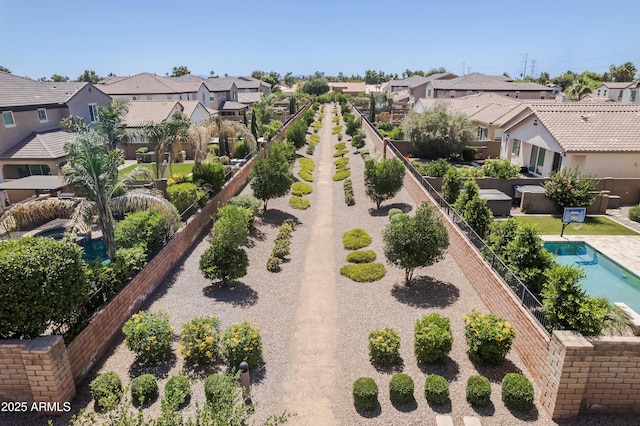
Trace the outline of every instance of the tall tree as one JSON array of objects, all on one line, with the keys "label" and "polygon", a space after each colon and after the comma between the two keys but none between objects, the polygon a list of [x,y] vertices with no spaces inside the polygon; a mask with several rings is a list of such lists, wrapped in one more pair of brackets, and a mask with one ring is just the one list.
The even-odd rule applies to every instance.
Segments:
[{"label": "tall tree", "polygon": [[171,72],[170,77],[179,77],[183,75],[186,75],[191,73],[187,66],[176,66],[174,67],[173,67]]},{"label": "tall tree", "polygon": [[182,150],[182,143],[187,141],[188,134],[188,129],[191,123],[186,115],[178,111],[173,115],[171,120],[163,122],[165,129],[165,148],[168,154],[168,163],[170,175],[173,175],[172,166],[175,160],[175,156]]},{"label": "tall tree", "polygon": [[443,259],[445,250],[449,245],[448,233],[445,227],[428,204],[424,203],[417,210],[414,217],[404,214],[395,215],[383,232],[384,252],[388,262],[405,270],[405,284],[409,284],[413,277],[414,269],[429,266]]},{"label": "tall tree", "polygon": [[1,65],[0,66],[0,72],[11,73],[11,70]]},{"label": "tall tree", "polygon": [[634,64],[630,62],[627,62],[619,66],[611,65],[608,72],[603,75],[603,81],[629,82],[633,81],[637,72],[637,69]]},{"label": "tall tree", "polygon": [[283,80],[284,84],[288,87],[292,87],[295,83],[296,79],[293,76],[292,72],[287,72],[284,76]]},{"label": "tall tree", "polygon": [[329,87],[328,83],[326,79],[322,77],[318,78],[319,77],[312,77],[307,80],[302,86],[301,91],[313,95],[321,95],[329,91]]},{"label": "tall tree", "polygon": [[591,93],[592,93],[592,89],[586,80],[580,77],[578,77],[568,89],[567,92],[571,97],[579,101]]},{"label": "tall tree", "polygon": [[94,84],[98,83],[98,81],[102,80],[102,77],[98,76],[94,70],[84,70],[83,74],[82,74],[74,81],[81,82],[86,82]]},{"label": "tall tree", "polygon": [[257,141],[258,137],[258,126],[255,109],[252,109],[251,118],[251,133]]},{"label": "tall tree", "polygon": [[377,163],[372,159],[368,159],[365,163],[365,170],[364,177],[366,194],[376,205],[378,211],[382,202],[393,197],[399,192],[403,185],[405,170],[403,163],[395,158],[391,158]]},{"label": "tall tree", "polygon": [[369,110],[370,108],[369,115],[369,120],[371,123],[375,123],[376,119],[376,104],[375,99],[373,93],[370,96],[370,103]]}]

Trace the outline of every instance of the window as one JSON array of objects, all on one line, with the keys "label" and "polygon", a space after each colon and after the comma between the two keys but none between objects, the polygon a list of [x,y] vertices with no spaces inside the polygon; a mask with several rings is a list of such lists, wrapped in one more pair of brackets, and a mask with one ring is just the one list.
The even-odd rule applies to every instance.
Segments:
[{"label": "window", "polygon": [[545,91],[541,91],[540,94],[540,99],[546,99],[546,93]]},{"label": "window", "polygon": [[146,99],[148,100],[152,100],[152,97],[151,96],[147,96]]},{"label": "window", "polygon": [[167,96],[167,100],[173,100],[173,96]]},{"label": "window", "polygon": [[430,88],[427,92],[427,97],[430,98],[431,98],[432,94],[432,92]]},{"label": "window", "polygon": [[179,100],[182,100],[182,95],[179,95]]},{"label": "window", "polygon": [[95,104],[90,104],[88,105],[89,109],[90,122],[92,123],[96,123],[98,121],[98,117],[97,104],[93,103]]},{"label": "window", "polygon": [[13,127],[16,125],[12,111],[3,111],[2,114],[3,122],[5,127]]},{"label": "window", "polygon": [[445,95],[445,91],[443,90],[439,90],[437,96],[439,98],[444,97]]},{"label": "window", "polygon": [[637,90],[633,90],[632,89],[630,98],[631,102],[635,102],[636,98]]},{"label": "window", "polygon": [[494,132],[494,140],[497,141],[501,141],[503,136],[503,130],[501,129],[495,129]]},{"label": "window", "polygon": [[546,149],[533,145],[532,149],[528,169],[530,171],[540,175],[543,173],[541,171],[543,166],[546,153]]},{"label": "window", "polygon": [[487,140],[488,138],[488,129],[484,127],[478,127],[478,140]]},{"label": "window", "polygon": [[607,90],[605,89],[603,93],[603,96],[606,97],[607,95]]},{"label": "window", "polygon": [[455,94],[455,90],[450,90],[449,97],[451,98],[455,98],[456,96]]},{"label": "window", "polygon": [[136,95],[135,97],[134,95],[132,98],[133,101],[136,101],[137,99]]},{"label": "window", "polygon": [[597,91],[597,95],[599,98],[601,91],[599,88]]},{"label": "window", "polygon": [[466,93],[467,97],[468,96],[473,94],[473,91],[471,90],[467,90]]},{"label": "window", "polygon": [[514,139],[512,147],[512,154],[516,156],[519,156],[520,153],[521,141],[517,139]]},{"label": "window", "polygon": [[517,91],[515,93],[515,98],[518,99],[519,99],[520,93],[521,92]]},{"label": "window", "polygon": [[202,97],[202,101],[204,104],[205,100],[205,95],[203,92]]},{"label": "window", "polygon": [[49,122],[48,121],[47,113],[45,108],[39,108],[38,110],[37,108],[38,118],[41,123]]}]

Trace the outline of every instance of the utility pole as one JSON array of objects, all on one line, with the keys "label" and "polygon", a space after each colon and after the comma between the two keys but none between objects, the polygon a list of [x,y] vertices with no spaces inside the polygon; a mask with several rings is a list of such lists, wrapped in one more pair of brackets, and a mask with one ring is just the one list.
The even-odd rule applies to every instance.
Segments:
[{"label": "utility pole", "polygon": [[525,53],[525,58],[523,70],[522,76],[523,80],[526,75],[527,63],[528,57],[528,53]]},{"label": "utility pole", "polygon": [[465,73],[465,61],[463,61],[462,66],[462,74],[464,77]]},{"label": "utility pole", "polygon": [[533,59],[532,58],[531,65],[531,77],[534,78],[535,78],[535,68],[537,60]]}]

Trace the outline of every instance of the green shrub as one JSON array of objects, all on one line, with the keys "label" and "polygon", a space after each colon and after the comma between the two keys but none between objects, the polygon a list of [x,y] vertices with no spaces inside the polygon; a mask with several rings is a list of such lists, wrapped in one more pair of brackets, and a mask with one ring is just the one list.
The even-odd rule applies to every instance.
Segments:
[{"label": "green shrub", "polygon": [[390,221],[395,215],[401,214],[405,214],[404,213],[401,209],[395,208],[391,208],[390,210],[389,208],[388,217]]},{"label": "green shrub", "polygon": [[275,257],[278,258],[283,259],[290,254],[290,244],[289,239],[282,239],[274,241],[274,246],[271,252],[271,257]]},{"label": "green shrub", "polygon": [[636,222],[640,222],[640,204],[639,206],[635,206],[629,209],[628,215],[629,219],[634,221]]},{"label": "green shrub", "polygon": [[253,216],[258,216],[261,212],[262,206],[262,202],[255,197],[250,195],[237,195],[228,200],[227,204],[240,207],[243,207],[247,209],[251,212]]},{"label": "green shrub", "polygon": [[122,331],[125,336],[124,342],[129,349],[134,352],[139,359],[145,361],[160,361],[165,359],[171,354],[172,328],[169,324],[169,318],[167,314],[162,311],[152,312],[144,310],[132,315],[132,316],[123,326]]},{"label": "green shrub", "polygon": [[218,358],[220,351],[219,347],[220,343],[220,322],[215,314],[210,317],[206,316],[194,318],[182,325],[181,342],[178,352],[188,361],[198,363],[203,363],[212,361]]},{"label": "green shrub", "polygon": [[386,275],[386,270],[383,264],[379,263],[362,263],[360,264],[351,264],[343,266],[340,270],[340,274],[358,282],[373,282],[381,279]]},{"label": "green shrub", "polygon": [[231,280],[243,277],[247,274],[248,263],[248,257],[246,251],[240,247],[214,238],[199,260],[199,269],[202,273],[204,277],[210,280],[218,279],[225,283]]},{"label": "green shrub", "polygon": [[109,411],[116,407],[120,401],[123,391],[121,379],[116,372],[108,372],[101,374],[91,381],[90,386],[91,397],[96,401],[99,411],[104,412]]},{"label": "green shrub", "polygon": [[333,157],[342,157],[350,152],[346,149],[336,151],[333,155]]},{"label": "green shrub", "polygon": [[477,149],[478,148],[467,146],[463,148],[462,156],[464,161],[469,162],[469,161],[473,161],[476,159]]},{"label": "green shrub", "polygon": [[373,379],[368,377],[362,377],[353,382],[352,392],[356,408],[363,411],[371,411],[379,406],[378,397],[378,389],[377,385]]},{"label": "green shrub", "polygon": [[215,412],[224,412],[225,407],[229,407],[233,406],[239,394],[238,380],[237,376],[224,374],[211,374],[204,380],[204,389],[206,401],[210,404]]},{"label": "green shrub", "polygon": [[342,126],[340,125],[336,125],[338,126],[334,126],[332,130],[332,135],[336,135],[342,132]]},{"label": "green shrub", "polygon": [[348,159],[350,158],[340,158],[334,161],[334,165],[337,167],[340,167],[347,166],[350,160]]},{"label": "green shrub", "polygon": [[413,380],[409,375],[401,373],[397,373],[392,376],[389,386],[390,399],[393,404],[400,405],[405,405],[413,401],[414,401],[414,384]]},{"label": "green shrub", "polygon": [[306,195],[311,193],[313,189],[310,185],[303,182],[294,182],[292,185],[291,191],[293,195],[299,196]]},{"label": "green shrub", "polygon": [[131,391],[132,403],[137,406],[142,406],[156,399],[158,395],[158,386],[156,378],[151,374],[145,374],[134,378],[131,382]]},{"label": "green shrub", "polygon": [[307,147],[306,152],[307,155],[313,155],[317,144],[316,143],[310,142]]},{"label": "green shrub", "polygon": [[237,158],[241,159],[245,157],[249,154],[249,151],[244,141],[241,140],[236,143],[234,150],[234,154],[235,158]]},{"label": "green shrub", "polygon": [[299,159],[298,157],[298,162],[302,170],[306,170],[310,172],[312,172],[313,171],[315,167],[315,163],[313,159],[308,158],[304,157],[300,157]]},{"label": "green shrub", "polygon": [[309,142],[312,143],[316,144],[320,142],[320,136],[316,134],[313,134],[309,136]]},{"label": "green shrub", "polygon": [[206,193],[199,189],[197,185],[193,183],[187,182],[173,185],[167,187],[167,195],[169,200],[176,208],[179,213],[183,213],[188,208],[197,203],[202,197],[206,197]]},{"label": "green shrub", "polygon": [[313,127],[316,132],[316,134],[318,130],[322,128],[322,122],[318,121],[318,122],[313,123]]},{"label": "green shrub", "polygon": [[270,256],[267,262],[267,270],[270,272],[279,272],[281,269],[282,259],[278,257],[272,256]]},{"label": "green shrub", "polygon": [[313,182],[313,178],[312,173],[304,169],[298,173],[300,178],[308,182]]},{"label": "green shrub", "polygon": [[452,348],[453,336],[450,325],[450,320],[435,313],[423,317],[416,321],[414,329],[414,348],[415,354],[418,360],[425,363],[431,363],[443,361]]},{"label": "green shrub", "polygon": [[441,405],[445,403],[449,400],[449,385],[447,381],[444,377],[434,374],[427,376],[425,383],[425,397],[427,401],[434,404]]},{"label": "green shrub", "polygon": [[167,180],[167,185],[169,186],[181,183],[187,182],[187,178],[184,174],[180,173],[176,174],[174,174],[170,176]]},{"label": "green shrub", "polygon": [[192,171],[192,179],[195,184],[206,187],[208,191],[216,193],[222,188],[225,178],[224,166],[218,162],[212,162],[210,163],[203,163],[196,167]]},{"label": "green shrub", "polygon": [[351,206],[355,204],[355,200],[354,196],[353,187],[351,179],[347,178],[348,179],[345,179],[343,184],[345,203],[349,206]]},{"label": "green shrub", "polygon": [[372,331],[369,336],[369,350],[370,358],[377,364],[381,366],[387,366],[397,364],[400,362],[400,357],[399,353],[400,345],[400,335],[391,327],[384,328]]},{"label": "green shrub", "polygon": [[350,177],[352,172],[348,169],[338,169],[338,171],[333,175],[332,180],[335,181],[340,181]]},{"label": "green shrub", "polygon": [[211,233],[213,237],[213,242],[220,242],[234,246],[239,246],[245,244],[248,238],[250,225],[254,219],[252,212],[247,208],[230,204],[226,204],[218,208],[216,215],[216,219],[212,227]]},{"label": "green shrub", "polygon": [[341,141],[343,138],[342,132],[341,134],[340,132],[337,136],[339,141]]},{"label": "green shrub", "polygon": [[362,149],[361,151],[360,149],[360,154],[363,159],[365,159],[370,155],[370,151],[367,149]]},{"label": "green shrub", "polygon": [[[145,260],[152,258],[166,243],[175,231],[175,226],[178,221],[177,216],[173,213],[162,210],[149,209],[141,211],[128,213],[124,220],[117,223],[114,236],[116,247],[119,248],[130,249],[137,246],[142,247],[146,256]],[[179,186],[184,184],[173,185]]]},{"label": "green shrub", "polygon": [[346,149],[346,143],[344,142],[340,142],[336,144],[335,143],[334,148],[337,150],[341,150]]},{"label": "green shrub", "polygon": [[0,305],[0,339],[26,339],[38,337],[50,326],[63,324],[73,312],[88,299],[90,290],[86,277],[85,264],[82,260],[82,249],[77,244],[67,241],[56,241],[52,238],[36,237],[23,237],[18,239],[0,242],[0,293],[2,301]]},{"label": "green shrub", "polygon": [[472,312],[462,317],[466,324],[465,331],[465,335],[468,346],[471,359],[482,364],[491,365],[501,364],[505,359],[506,355],[510,349],[513,340],[516,334],[516,330],[509,322],[494,315],[472,311]]},{"label": "green shrub", "polygon": [[528,378],[521,374],[517,373],[507,373],[503,379],[501,387],[502,387],[502,400],[507,407],[513,409],[524,412],[530,411],[533,406],[534,396],[534,388]]},{"label": "green shrub", "polygon": [[305,210],[310,207],[310,200],[306,199],[295,195],[290,197],[289,202],[289,206],[295,209],[304,210]]},{"label": "green shrub", "polygon": [[262,341],[260,331],[258,327],[245,321],[242,323],[235,323],[230,325],[225,332],[222,341],[223,351],[229,367],[233,370],[238,369],[241,362],[247,362],[250,368],[255,367],[262,362]]},{"label": "green shrub", "polygon": [[476,375],[469,377],[466,387],[466,396],[467,402],[473,406],[486,406],[490,404],[491,388],[490,382],[485,376]]},{"label": "green shrub", "polygon": [[376,255],[375,251],[371,250],[359,250],[348,253],[346,260],[351,263],[367,263],[375,261]]},{"label": "green shrub", "polygon": [[372,241],[371,238],[365,230],[361,228],[356,228],[343,233],[343,244],[345,249],[349,250],[353,250],[362,248],[370,245]]},{"label": "green shrub", "polygon": [[443,177],[449,169],[453,167],[445,158],[439,158],[439,159],[431,161],[425,164],[416,162],[412,163],[414,166],[422,175],[432,177]]},{"label": "green shrub", "polygon": [[162,407],[172,411],[176,411],[185,403],[192,393],[190,383],[187,377],[180,375],[175,375],[170,378],[165,385],[164,390],[164,395],[161,402]]},{"label": "green shrub", "polygon": [[511,163],[511,161],[507,159],[489,159],[484,162],[483,171],[485,176],[502,179],[513,179],[517,177],[520,173],[520,168],[518,165]]}]

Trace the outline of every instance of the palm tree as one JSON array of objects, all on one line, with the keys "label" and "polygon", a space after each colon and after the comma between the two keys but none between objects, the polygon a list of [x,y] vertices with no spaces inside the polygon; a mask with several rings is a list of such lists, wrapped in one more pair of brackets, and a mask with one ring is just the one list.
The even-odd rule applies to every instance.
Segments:
[{"label": "palm tree", "polygon": [[592,93],[592,89],[587,82],[583,78],[579,77],[574,82],[568,89],[568,94],[579,101],[589,94]]},{"label": "palm tree", "polygon": [[167,121],[162,123],[165,129],[164,151],[168,152],[168,162],[170,175],[172,175],[172,165],[176,156],[182,149],[181,143],[187,141],[187,132],[191,123],[186,115],[178,111],[172,116],[172,120]]},{"label": "palm tree", "polygon": [[164,150],[165,131],[165,127],[163,123],[158,123],[156,124],[148,124],[144,126],[141,135],[151,147],[154,153],[155,160],[154,167],[154,171],[155,179],[160,179],[160,171],[161,157]]},{"label": "palm tree", "polygon": [[98,107],[98,113],[99,121],[97,125],[97,132],[102,135],[106,141],[107,146],[109,150],[115,149],[119,145],[128,143],[130,139],[129,135],[126,131],[126,126],[123,120],[128,111],[127,100],[123,99],[115,99],[106,107]]},{"label": "palm tree", "polygon": [[204,125],[192,123],[187,131],[187,139],[190,145],[194,147],[194,168],[198,168],[206,158],[207,154],[207,149],[211,136],[208,128]]}]

